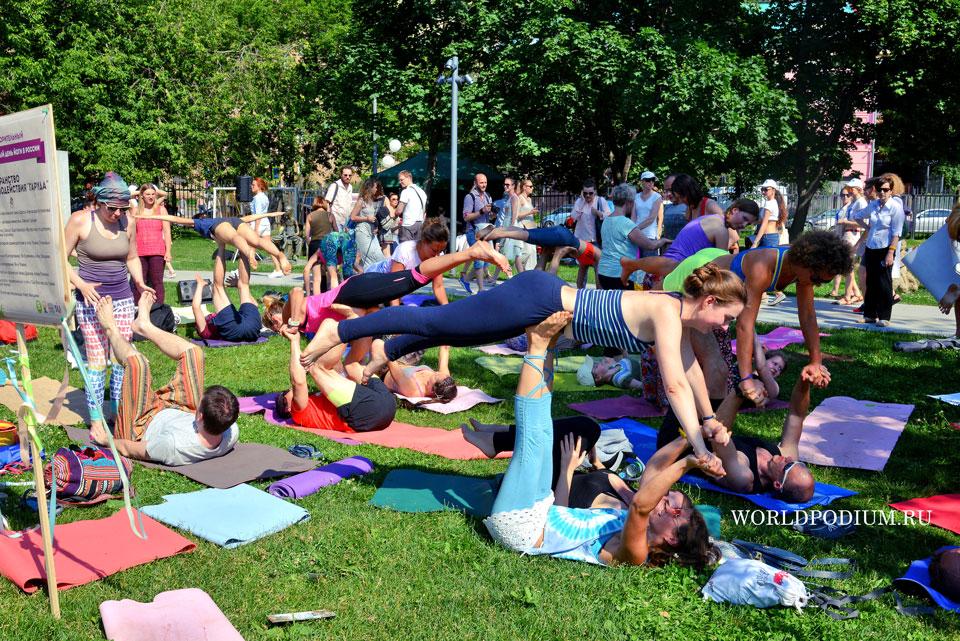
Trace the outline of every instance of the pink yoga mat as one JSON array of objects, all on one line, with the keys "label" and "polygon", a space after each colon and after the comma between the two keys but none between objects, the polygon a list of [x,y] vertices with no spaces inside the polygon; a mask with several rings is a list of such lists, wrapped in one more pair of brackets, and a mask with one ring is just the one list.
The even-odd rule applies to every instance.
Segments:
[{"label": "pink yoga mat", "polygon": [[912,511],[912,515],[925,523],[929,523],[948,530],[960,535],[960,494],[948,494],[928,497],[911,499],[903,502],[891,503],[890,507],[903,512]]},{"label": "pink yoga mat", "polygon": [[480,346],[475,348],[482,352],[489,355],[518,355],[523,356],[525,353],[512,349],[501,343],[500,344]]},{"label": "pink yoga mat", "polygon": [[[193,550],[195,544],[146,515],[141,515],[148,540],[138,539],[131,530],[126,512],[121,511],[105,519],[80,521],[56,526],[54,534],[54,556],[58,588],[63,590],[95,581],[132,567]],[[45,585],[46,577],[42,551],[43,547],[40,531],[39,527],[20,533],[0,532],[0,573],[26,592],[30,594]]]},{"label": "pink yoga mat", "polygon": [[[661,410],[645,399],[638,397],[624,395],[614,398],[609,398],[569,404],[567,407],[598,420],[611,420],[619,418],[646,418],[663,416],[666,412]],[[769,410],[777,410],[789,407],[789,403],[778,399],[771,400],[762,408],[753,407],[741,410],[743,412],[755,412]]]},{"label": "pink yoga mat", "polygon": [[915,406],[890,403],[878,403],[845,397],[831,397],[824,400],[805,420],[799,447],[800,460],[819,465],[841,467],[879,471],[883,470]]},{"label": "pink yoga mat", "polygon": [[[785,327],[779,327],[764,335],[758,335],[759,340],[764,347],[769,350],[777,350],[782,349],[788,345],[796,343],[804,343],[803,335],[800,329]],[[735,339],[731,343],[735,353],[737,341]],[[830,334],[820,333],[820,337],[828,337]]]},{"label": "pink yoga mat", "polygon": [[159,593],[150,604],[127,599],[106,601],[100,604],[100,611],[106,636],[111,641],[243,641],[243,638],[205,591],[195,588],[189,588]]},{"label": "pink yoga mat", "polygon": [[[300,427],[295,425],[291,419],[280,419],[275,416],[274,411],[275,404],[274,401],[276,395],[274,393],[250,397],[238,397],[239,411],[246,414],[254,414],[263,412],[265,421],[274,425],[285,427]],[[341,432],[336,432],[341,435],[336,437],[330,436],[326,438],[347,445],[357,445],[361,442],[344,435],[349,433]]]},{"label": "pink yoga mat", "polygon": [[[473,389],[465,386],[457,386],[458,392],[456,397],[448,403],[433,402],[418,406],[418,409],[425,409],[443,414],[449,414],[467,410],[481,403],[499,403],[503,400],[492,397],[480,390]],[[397,397],[408,401],[412,403],[416,403],[428,399],[421,397],[407,397],[400,394],[396,394]]]}]

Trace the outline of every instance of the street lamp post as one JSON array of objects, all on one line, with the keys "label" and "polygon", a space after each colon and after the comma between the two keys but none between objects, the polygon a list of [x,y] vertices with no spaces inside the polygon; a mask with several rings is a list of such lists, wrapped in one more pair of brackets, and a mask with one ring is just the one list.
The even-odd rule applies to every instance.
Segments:
[{"label": "street lamp post", "polygon": [[458,153],[457,145],[458,137],[458,96],[460,86],[473,84],[473,80],[470,75],[458,75],[459,67],[458,57],[454,56],[446,61],[444,69],[450,71],[449,77],[441,73],[437,80],[438,84],[450,84],[452,101],[451,110],[450,193],[450,237],[451,253],[456,251],[456,226],[458,161],[457,157]]},{"label": "street lamp post", "polygon": [[373,118],[373,131],[372,135],[373,149],[373,174],[375,177],[378,173],[378,145],[377,147],[378,137],[376,132],[377,108],[377,104],[378,94],[372,94],[373,106],[372,110]]}]

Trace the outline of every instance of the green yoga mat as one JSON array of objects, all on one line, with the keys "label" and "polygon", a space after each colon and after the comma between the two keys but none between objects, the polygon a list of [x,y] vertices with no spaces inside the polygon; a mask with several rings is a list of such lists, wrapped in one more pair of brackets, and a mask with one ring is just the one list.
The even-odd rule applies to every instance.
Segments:
[{"label": "green yoga mat", "polygon": [[[495,356],[482,356],[476,358],[475,362],[482,367],[498,375],[518,375],[522,367],[522,357]],[[578,355],[576,356],[562,356],[559,360],[555,362],[555,372],[570,372],[575,373],[584,362],[584,355]]]},{"label": "green yoga mat", "polygon": [[478,517],[484,517],[489,515],[499,482],[499,477],[489,478],[482,478],[430,473],[409,469],[397,469],[389,472],[369,503],[378,507],[413,513],[442,511],[451,509],[462,511]]}]

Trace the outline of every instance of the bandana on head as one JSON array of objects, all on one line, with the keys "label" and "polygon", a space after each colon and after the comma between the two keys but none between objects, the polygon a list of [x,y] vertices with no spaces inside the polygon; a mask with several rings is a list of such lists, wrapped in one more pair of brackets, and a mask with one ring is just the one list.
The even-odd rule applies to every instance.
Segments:
[{"label": "bandana on head", "polygon": [[106,173],[103,179],[93,190],[94,196],[96,201],[110,205],[117,206],[125,206],[129,205],[130,193],[128,185],[124,179],[116,173],[111,171]]}]

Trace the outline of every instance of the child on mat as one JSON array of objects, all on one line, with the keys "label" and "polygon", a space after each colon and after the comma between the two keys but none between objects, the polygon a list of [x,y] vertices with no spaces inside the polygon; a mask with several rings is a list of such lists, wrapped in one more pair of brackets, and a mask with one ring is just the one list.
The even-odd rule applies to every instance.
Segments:
[{"label": "child on mat", "polygon": [[289,418],[300,426],[318,429],[326,429],[344,432],[362,432],[382,430],[390,425],[396,414],[396,398],[380,379],[373,377],[366,383],[359,383],[359,365],[353,364],[355,379],[347,378],[332,370],[315,365],[308,371],[321,392],[317,394],[310,393],[306,376],[308,372],[300,364],[300,335],[294,328],[284,327],[280,331],[290,342],[289,372],[291,387],[288,391],[278,393],[275,399],[275,416],[282,419]]},{"label": "child on mat", "polygon": [[242,257],[238,271],[237,284],[241,303],[239,308],[234,306],[227,295],[225,287],[225,246],[219,242],[214,264],[212,290],[215,313],[204,316],[202,309],[202,292],[206,282],[198,273],[196,277],[196,287],[192,301],[192,308],[199,337],[206,340],[218,339],[233,342],[253,342],[259,338],[261,329],[259,310],[250,290],[248,265],[246,257]]},{"label": "child on mat", "polygon": [[[560,505],[551,489],[553,436],[551,415],[552,345],[558,334],[573,316],[570,312],[556,312],[528,331],[529,353],[524,359],[515,399],[517,424],[515,450],[499,489],[490,514],[484,522],[493,539],[505,547],[524,554],[540,554],[603,565],[631,564],[656,566],[671,561],[701,568],[716,561],[718,555],[708,539],[706,524],[685,494],[669,489],[688,470],[698,468],[716,474],[722,474],[720,467],[711,463],[708,456],[679,458],[688,445],[681,437],[652,455],[628,509],[577,509]],[[558,485],[556,497],[563,498],[566,491]]]},{"label": "child on mat", "polygon": [[256,258],[256,249],[262,249],[279,262],[283,274],[289,274],[293,267],[284,254],[276,247],[270,236],[261,236],[248,224],[266,218],[283,216],[284,212],[272,212],[241,217],[209,218],[200,218],[192,219],[166,215],[150,216],[150,219],[163,221],[182,226],[193,227],[202,237],[213,240],[220,244],[230,244],[236,247],[242,255],[247,257],[250,269],[256,270],[258,266]]},{"label": "child on mat", "polygon": [[438,351],[438,367],[437,372],[427,365],[405,366],[398,362],[392,361],[388,363],[388,370],[384,378],[384,383],[390,391],[411,398],[428,397],[428,400],[418,402],[417,406],[434,402],[447,403],[456,398],[458,391],[457,384],[451,376],[449,369],[449,346],[441,346]]},{"label": "child on mat", "polygon": [[[164,355],[177,361],[176,371],[168,384],[156,391],[151,390],[150,365],[142,354],[120,334],[115,320],[110,296],[98,300],[96,312],[118,360],[124,364],[125,375],[114,430],[114,438],[119,454],[130,458],[157,462],[170,466],[184,465],[221,456],[229,452],[237,442],[239,432],[236,422],[240,406],[235,395],[222,386],[204,387],[205,358],[202,349],[181,337],[158,328],[150,321],[150,311],[156,298],[150,290],[144,292],[138,304],[138,314],[133,323],[133,330],[155,344]],[[102,445],[107,443],[107,434],[99,422],[91,426],[91,440]]]},{"label": "child on mat", "polygon": [[[294,327],[302,327],[307,333],[315,333],[325,318],[340,320],[379,306],[418,290],[429,282],[440,279],[442,292],[442,277],[444,273],[463,263],[473,260],[493,262],[509,274],[509,265],[504,257],[493,249],[490,244],[478,242],[466,250],[448,255],[439,255],[428,258],[406,270],[396,270],[383,272],[367,272],[350,277],[329,291],[311,296],[305,296],[301,287],[291,290],[289,300],[285,303],[275,296],[264,296],[263,326],[278,332],[284,324]],[[447,303],[445,296],[440,303]]]}]

